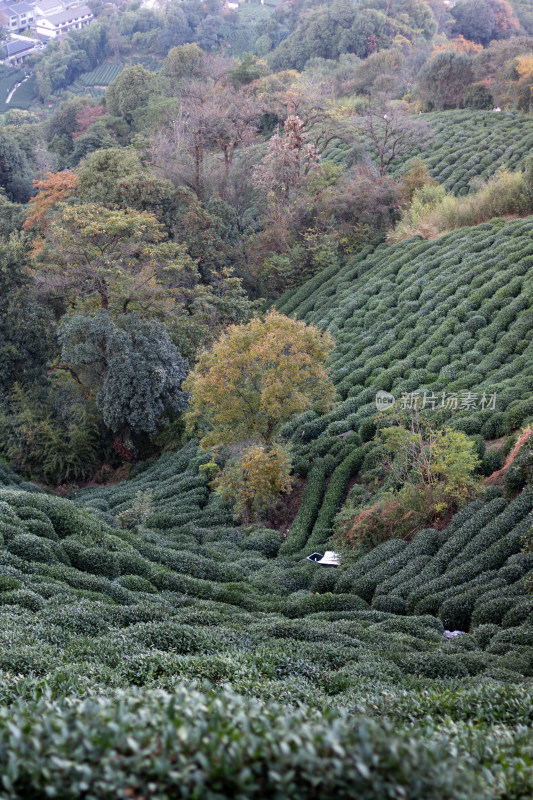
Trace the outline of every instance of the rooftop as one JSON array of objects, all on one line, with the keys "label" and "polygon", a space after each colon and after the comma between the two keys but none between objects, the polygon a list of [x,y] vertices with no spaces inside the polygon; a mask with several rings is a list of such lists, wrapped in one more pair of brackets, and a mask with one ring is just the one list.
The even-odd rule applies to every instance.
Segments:
[{"label": "rooftop", "polygon": [[79,6],[79,7],[57,13],[58,14],[49,14],[44,18],[52,24],[52,25],[57,26],[68,22],[73,21],[85,16],[92,15],[91,9],[87,6]]},{"label": "rooftop", "polygon": [[6,51],[6,55],[9,57],[25,51],[26,50],[31,49],[35,46],[36,42],[29,40],[15,40],[13,41],[5,42],[4,45]]},{"label": "rooftop", "polygon": [[8,12],[12,14],[22,14],[34,11],[33,10],[33,7],[28,4],[29,3],[22,2],[18,3],[4,3],[0,5],[0,10],[4,12],[4,13]]},{"label": "rooftop", "polygon": [[64,8],[64,3],[60,0],[37,0],[36,7],[39,11],[43,12],[47,12],[53,10],[57,8]]}]

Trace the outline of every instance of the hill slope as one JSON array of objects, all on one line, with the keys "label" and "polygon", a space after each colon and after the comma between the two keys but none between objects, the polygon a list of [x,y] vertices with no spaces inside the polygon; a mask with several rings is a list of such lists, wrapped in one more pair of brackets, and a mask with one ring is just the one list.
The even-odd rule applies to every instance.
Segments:
[{"label": "hill slope", "polygon": [[[63,500],[26,484],[4,466],[0,477],[0,798],[54,795],[66,798],[181,797],[408,798],[412,800],[501,800],[530,797],[533,790],[530,743],[533,667],[533,602],[525,584],[533,575],[533,557],[521,551],[522,537],[530,528],[533,494],[528,487],[506,501],[497,487],[459,512],[445,530],[423,530],[409,543],[396,539],[379,546],[348,569],[326,569],[306,561],[304,554],[325,544],[351,476],[372,471],[372,444],[365,430],[377,389],[404,392],[497,394],[497,407],[481,410],[448,409],[449,422],[471,433],[499,436],[531,416],[533,220],[497,221],[429,242],[416,240],[357,254],[341,272],[326,271],[280,301],[280,309],[330,329],[338,341],[332,357],[333,376],[343,401],[330,415],[305,414],[284,429],[307,481],[298,514],[286,540],[280,531],[234,526],[229,508],[208,492],[202,468],[208,457],[194,441],[154,463],[142,465],[121,485],[82,490]],[[444,627],[469,631],[449,640]]]},{"label": "hill slope", "polygon": [[491,111],[458,110],[439,112],[423,115],[435,132],[435,136],[425,147],[409,155],[421,157],[427,163],[431,176],[444,185],[446,189],[456,195],[468,194],[471,180],[485,180],[493,176],[499,169],[504,168],[514,171],[520,168],[533,149],[533,120],[530,115],[513,112],[495,113]]},{"label": "hill slope", "polygon": [[324,271],[278,302],[278,310],[329,330],[338,343],[331,357],[332,376],[343,401],[328,415],[322,417],[310,411],[286,427],[284,434],[294,442],[302,470],[306,470],[313,458],[343,449],[338,435],[358,430],[363,420],[375,412],[375,397],[378,389],[389,392],[406,403],[415,403],[411,393],[419,393],[418,407],[422,407],[426,392],[426,408],[439,410],[456,427],[468,434],[480,434],[490,440],[520,426],[533,412],[533,388],[529,377],[533,368],[533,218],[511,221],[497,220],[472,228],[462,229],[432,241],[410,240],[398,245],[363,250],[340,271],[332,269]]},{"label": "hill slope", "polygon": [[[299,558],[280,556],[281,533],[208,524],[207,515],[171,526],[159,510],[138,530],[115,529],[103,521],[151,485],[155,493],[173,484],[176,523],[180,506],[193,508],[188,488],[202,462],[193,443],[117,487],[80,493],[76,502],[14,488],[0,490],[0,700],[0,770],[10,799],[53,790],[63,797],[130,797],[133,793],[183,797],[200,781],[197,798],[274,796],[315,797],[377,797],[384,791],[413,799],[512,797],[516,785],[531,789],[532,771],[524,766],[529,741],[512,727],[529,722],[533,665],[531,600],[525,593],[523,577],[531,572],[531,557],[519,554],[518,538],[533,502],[527,490],[508,506],[501,498],[474,503],[458,515],[447,531],[424,531],[409,545],[395,540],[372,552],[350,571],[326,570]],[[475,602],[473,632],[447,642],[436,612],[446,592],[456,601],[444,619],[465,622]],[[411,617],[378,610],[384,608],[403,598]],[[356,756],[362,772],[351,769]],[[365,770],[369,757],[376,765]]]},{"label": "hill slope", "polygon": [[[430,175],[454,195],[466,195],[470,190],[471,181],[486,180],[502,168],[514,171],[519,170],[533,149],[533,120],[531,115],[515,112],[495,113],[491,111],[464,109],[425,113],[422,117],[434,131],[434,136],[421,145],[393,163],[393,171],[396,175],[402,172],[414,158],[420,158],[427,164]],[[328,145],[323,155],[326,160],[344,165],[350,149],[340,140],[334,139]]]}]

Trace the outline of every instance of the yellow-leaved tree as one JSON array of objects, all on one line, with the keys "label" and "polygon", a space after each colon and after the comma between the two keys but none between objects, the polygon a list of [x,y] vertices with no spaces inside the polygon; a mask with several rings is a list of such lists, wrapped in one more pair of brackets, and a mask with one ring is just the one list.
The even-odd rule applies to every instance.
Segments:
[{"label": "yellow-leaved tree", "polygon": [[[191,396],[187,422],[189,429],[198,428],[202,435],[201,446],[215,448],[225,445],[239,445],[243,450],[239,460],[227,465],[225,474],[218,479],[220,492],[232,498],[241,517],[246,518],[276,494],[290,490],[290,457],[278,441],[281,426],[293,415],[314,407],[321,412],[332,408],[335,391],[325,363],[333,344],[331,334],[271,310],[263,319],[255,317],[246,324],[228,328],[209,351],[203,351],[183,387]],[[264,481],[258,477],[264,468],[270,475]]]},{"label": "yellow-leaved tree", "polygon": [[222,473],[217,477],[215,484],[220,495],[233,503],[236,517],[245,523],[262,514],[271,502],[275,501],[280,494],[289,493],[292,487],[290,455],[287,448],[278,443],[269,448],[261,445],[253,445],[247,448],[239,459],[229,463]]}]

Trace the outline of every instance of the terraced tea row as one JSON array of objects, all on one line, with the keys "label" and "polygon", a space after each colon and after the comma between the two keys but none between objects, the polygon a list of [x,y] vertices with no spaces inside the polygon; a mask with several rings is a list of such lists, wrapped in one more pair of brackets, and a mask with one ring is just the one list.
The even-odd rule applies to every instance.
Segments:
[{"label": "terraced tea row", "polygon": [[328,456],[336,464],[347,454],[344,442],[359,431],[366,440],[365,421],[376,412],[375,398],[378,391],[390,392],[403,407],[424,408],[469,435],[478,434],[491,440],[519,427],[533,412],[533,393],[529,378],[533,365],[531,281],[533,277],[533,219],[508,221],[498,220],[469,229],[461,229],[433,241],[413,240],[397,245],[363,249],[341,271],[329,268],[280,300],[278,310],[329,330],[338,343],[330,359],[332,375],[342,402],[329,414],[321,416],[309,411],[285,427],[284,436],[293,442],[299,471],[305,473],[317,457]]}]

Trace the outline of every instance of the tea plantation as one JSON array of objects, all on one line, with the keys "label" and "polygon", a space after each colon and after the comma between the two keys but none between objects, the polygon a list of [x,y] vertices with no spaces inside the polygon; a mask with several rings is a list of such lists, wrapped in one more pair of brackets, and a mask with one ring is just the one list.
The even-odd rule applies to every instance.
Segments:
[{"label": "tea plantation", "polygon": [[530,115],[511,112],[476,111],[467,109],[432,113],[423,116],[436,133],[425,147],[409,155],[421,157],[427,163],[431,176],[456,196],[468,193],[472,181],[490,179],[501,167],[514,171],[520,168],[533,148],[533,122]]},{"label": "tea plantation", "polygon": [[[327,570],[285,551],[290,540],[277,531],[232,527],[229,509],[209,498],[200,469],[206,458],[193,441],[115,487],[82,490],[69,501],[35,489],[2,466],[0,497],[0,797],[166,797],[428,798],[524,798],[531,795],[533,776],[530,734],[533,666],[532,601],[524,588],[533,560],[520,551],[521,534],[531,524],[532,494],[527,488],[509,503],[494,493],[464,508],[445,531],[424,530],[409,544],[396,540],[373,550],[349,570]],[[116,524],[140,496],[153,505],[144,525],[130,530]],[[443,634],[445,625],[471,631],[448,641]]]},{"label": "tea plantation", "polygon": [[[354,446],[374,435],[368,418],[376,412],[375,399],[378,390],[389,392],[406,407],[424,408],[469,435],[481,435],[487,440],[500,437],[523,425],[533,414],[533,344],[532,339],[533,217],[511,221],[497,220],[471,228],[462,229],[428,242],[418,238],[398,245],[364,249],[340,271],[325,270],[292,293],[285,294],[277,304],[280,311],[328,329],[338,343],[331,357],[332,375],[342,402],[327,416],[308,412],[286,426],[283,434],[293,442],[300,472],[304,475],[317,458],[325,457],[329,472],[353,451]],[[361,464],[364,471],[372,469],[372,455]]]},{"label": "tea plantation", "polygon": [[[514,112],[495,113],[491,111],[464,109],[425,113],[422,118],[434,132],[433,136],[402,158],[398,158],[393,164],[393,174],[400,175],[414,159],[421,159],[427,164],[430,175],[454,195],[467,195],[476,180],[484,181],[496,174],[499,169],[505,168],[512,171],[520,169],[533,148],[533,122],[531,115]],[[338,164],[345,164],[350,152],[348,146],[338,139],[333,139],[322,156],[327,160]]]},{"label": "tea plantation", "polygon": [[[358,253],[341,272],[325,271],[279,301],[280,310],[329,329],[338,343],[330,361],[341,402],[329,415],[306,413],[284,427],[283,436],[292,442],[298,474],[306,479],[299,508],[288,535],[259,527],[235,527],[230,508],[207,490],[208,457],[193,440],[180,450],[140,465],[119,485],[82,489],[62,499],[26,482],[0,462],[0,798],[258,798],[394,798],[400,800],[524,800],[533,794],[533,598],[527,589],[533,575],[533,555],[522,551],[523,539],[532,526],[533,491],[516,477],[507,487],[493,486],[457,513],[445,529],[423,529],[409,542],[397,538],[378,546],[349,566],[330,569],[306,561],[305,555],[328,546],[335,515],[355,477],[371,479],[377,463],[372,420],[378,388],[414,403],[435,396],[435,414],[469,434],[492,440],[518,428],[533,417],[532,353],[533,220],[496,221],[429,241],[415,240]],[[492,450],[482,456],[486,475],[500,465]],[[496,399],[481,410],[482,394]],[[464,632],[447,639],[444,630]]]}]

